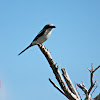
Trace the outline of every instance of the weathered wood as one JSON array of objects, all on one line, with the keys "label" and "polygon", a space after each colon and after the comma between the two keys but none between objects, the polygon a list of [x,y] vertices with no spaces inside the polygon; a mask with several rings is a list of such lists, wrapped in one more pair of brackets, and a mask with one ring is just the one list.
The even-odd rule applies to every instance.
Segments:
[{"label": "weathered wood", "polygon": [[79,100],[81,99],[77,98],[78,97],[69,90],[71,89],[68,89],[62,76],[61,75],[59,69],[58,71],[58,66],[56,64],[53,60],[51,56],[49,51],[42,45],[39,44],[38,46],[46,58],[48,62],[49,63],[51,68],[52,68],[54,74],[58,82],[66,96],[69,100]]}]

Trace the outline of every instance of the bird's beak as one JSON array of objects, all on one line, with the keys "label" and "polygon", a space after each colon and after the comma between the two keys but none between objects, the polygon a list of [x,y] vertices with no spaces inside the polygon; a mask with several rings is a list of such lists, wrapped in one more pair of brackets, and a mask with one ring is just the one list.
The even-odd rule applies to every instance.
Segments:
[{"label": "bird's beak", "polygon": [[52,26],[52,28],[57,28],[54,26]]},{"label": "bird's beak", "polygon": [[56,28],[56,26],[53,26],[53,28]]},{"label": "bird's beak", "polygon": [[50,28],[57,28],[54,26],[50,26]]}]

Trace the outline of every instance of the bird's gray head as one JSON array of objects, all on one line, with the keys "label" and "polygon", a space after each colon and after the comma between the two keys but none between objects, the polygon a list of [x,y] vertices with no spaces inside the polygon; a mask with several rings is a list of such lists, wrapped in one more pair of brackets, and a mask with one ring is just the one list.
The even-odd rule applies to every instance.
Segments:
[{"label": "bird's gray head", "polygon": [[56,28],[53,24],[48,24],[44,26],[44,29],[47,29],[52,28],[50,29]]}]

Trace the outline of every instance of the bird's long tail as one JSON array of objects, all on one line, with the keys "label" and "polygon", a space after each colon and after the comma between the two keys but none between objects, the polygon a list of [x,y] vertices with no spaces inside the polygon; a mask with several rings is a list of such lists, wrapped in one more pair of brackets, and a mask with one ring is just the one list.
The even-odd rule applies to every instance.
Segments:
[{"label": "bird's long tail", "polygon": [[25,51],[32,46],[31,44],[21,52],[17,55],[19,55],[23,53]]}]

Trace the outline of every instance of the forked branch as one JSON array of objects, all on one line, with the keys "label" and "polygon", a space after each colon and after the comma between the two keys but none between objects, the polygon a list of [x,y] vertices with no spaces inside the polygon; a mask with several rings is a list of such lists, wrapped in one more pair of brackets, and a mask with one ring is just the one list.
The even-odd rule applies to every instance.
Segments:
[{"label": "forked branch", "polygon": [[92,95],[97,87],[96,85],[96,87],[93,91],[91,95],[90,94],[90,93],[95,85],[97,81],[93,82],[93,77],[94,73],[100,66],[99,66],[93,70],[93,64],[91,67],[91,71],[88,67],[88,69],[90,72],[90,82],[91,84],[89,89],[87,90],[84,84],[78,84],[77,82],[77,86],[81,89],[83,89],[81,90],[85,93],[86,97],[85,100],[91,100]]},{"label": "forked branch", "polygon": [[[81,100],[78,98],[79,96],[76,96],[76,94],[73,94],[73,92],[71,92],[71,90],[67,87],[65,82],[62,76],[61,76],[60,71],[58,70],[58,67],[55,62],[53,61],[52,57],[51,57],[50,52],[43,45],[40,45],[40,44],[38,46],[46,58],[51,68],[52,68],[53,72],[62,90],[59,89],[60,92],[62,92],[62,94],[64,94],[66,97],[71,100]],[[50,80],[52,84],[58,89],[58,87]],[[63,92],[62,91],[63,91]]]},{"label": "forked branch", "polygon": [[[81,95],[79,98],[79,95],[73,85],[68,75],[66,70],[63,68],[61,69],[63,74],[61,75],[59,70],[58,69],[59,65],[58,67],[57,65],[53,60],[51,56],[49,51],[42,45],[38,44],[38,46],[40,49],[42,53],[43,53],[47,60],[56,78],[61,88],[61,90],[49,77],[49,80],[54,87],[65,96],[70,100],[82,100]],[[93,70],[93,65],[91,69],[91,71],[89,68],[90,74],[90,79],[91,85],[89,89],[87,90],[84,84],[85,83],[79,84],[77,82],[77,86],[81,89],[83,89],[81,90],[85,93],[86,97],[85,100],[91,100],[91,96],[93,95],[90,95],[90,93],[93,87],[95,86],[96,82],[96,80],[93,84],[93,77],[94,73],[100,66],[99,66]],[[92,93],[93,94],[96,88],[95,88]]]}]

